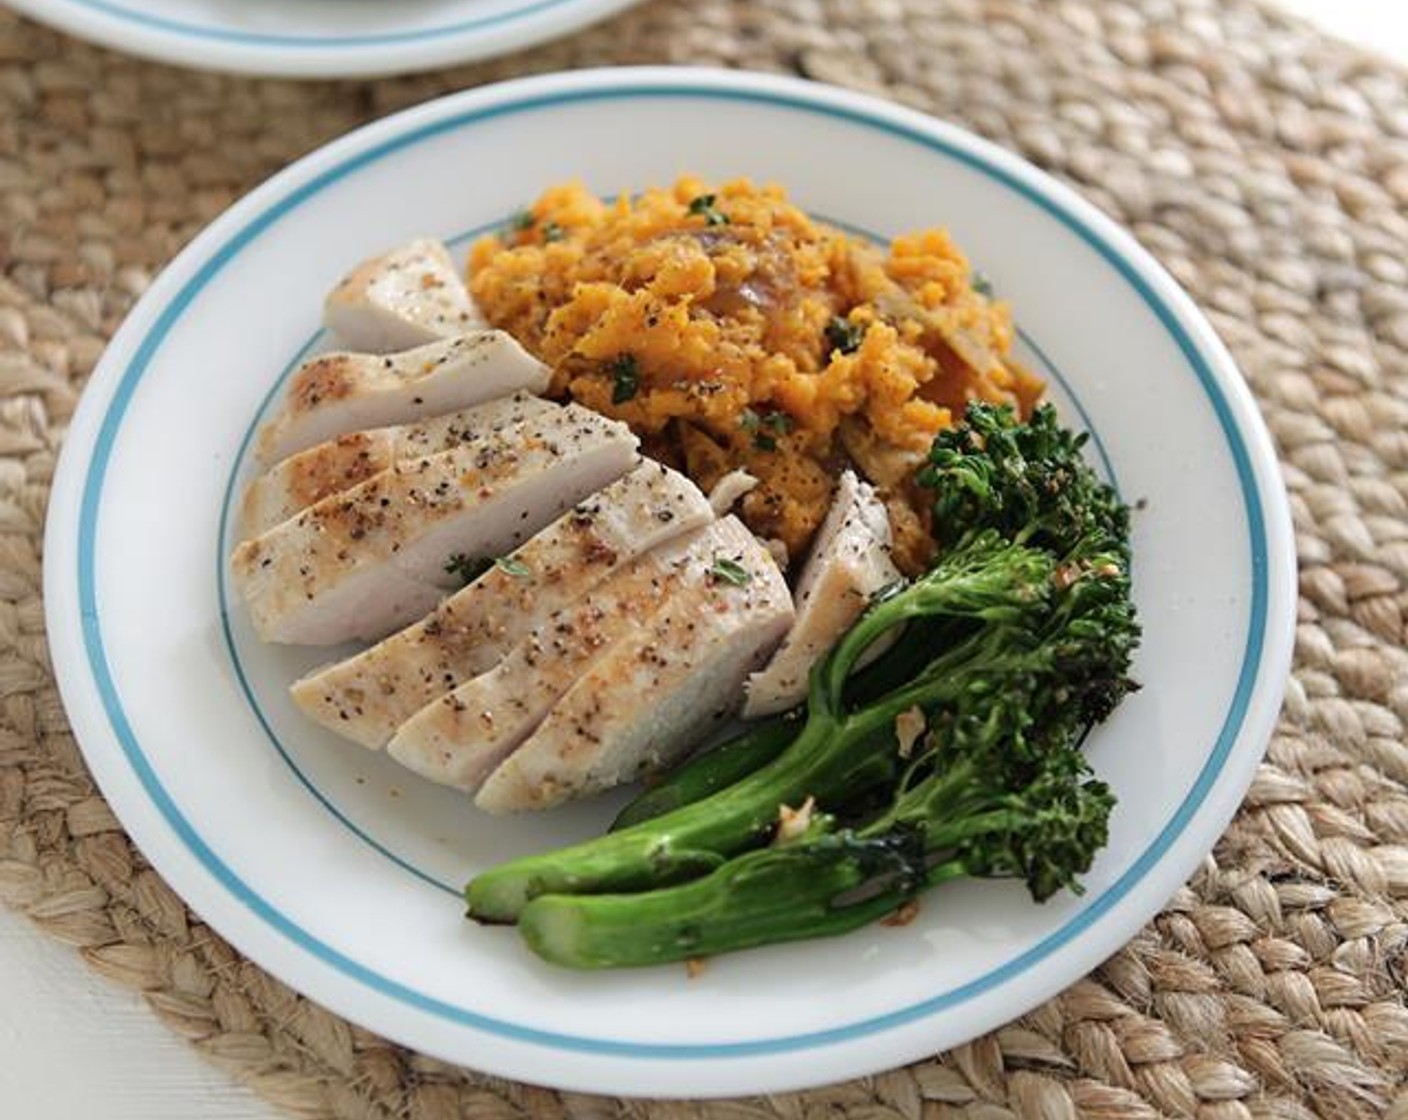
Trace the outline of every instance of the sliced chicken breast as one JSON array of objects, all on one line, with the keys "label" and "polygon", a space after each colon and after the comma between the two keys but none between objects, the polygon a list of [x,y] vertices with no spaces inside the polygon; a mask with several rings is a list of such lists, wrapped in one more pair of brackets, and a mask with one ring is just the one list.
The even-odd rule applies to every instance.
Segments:
[{"label": "sliced chicken breast", "polygon": [[[748,679],[744,718],[754,718],[786,710],[805,700],[810,670],[862,613],[874,593],[901,576],[890,557],[891,532],[886,509],[871,487],[849,470],[842,475],[829,513],[819,530],[796,588],[797,619],[768,666]],[[871,649],[871,658],[881,650]]]},{"label": "sliced chicken breast", "polygon": [[398,727],[426,705],[500,662],[520,640],[616,571],[663,542],[710,523],[713,515],[702,493],[687,478],[653,461],[647,461],[583,502],[515,550],[504,567],[496,566],[447,599],[422,620],[352,657],[315,671],[292,685],[292,698],[309,717],[338,733],[371,748],[384,747]]},{"label": "sliced chicken breast", "polygon": [[349,349],[379,353],[402,350],[458,335],[487,326],[442,242],[424,238],[361,263],[340,281],[325,300],[324,323]]},{"label": "sliced chicken breast", "polygon": [[386,356],[362,353],[331,353],[311,358],[295,371],[278,410],[262,427],[255,451],[260,462],[266,465],[349,432],[408,423],[476,405],[517,392],[538,393],[547,388],[551,373],[504,331],[483,330]]},{"label": "sliced chicken breast", "polygon": [[746,676],[766,659],[792,623],[795,611],[784,580],[769,552],[731,515],[714,524],[721,539],[663,607],[597,662],[554,705],[538,728],[492,772],[477,794],[476,805],[495,813],[542,809],[622,783],[648,770],[667,766],[737,709]]},{"label": "sliced chicken breast", "polygon": [[631,635],[689,582],[697,584],[716,550],[727,545],[727,531],[714,523],[646,553],[552,616],[518,643],[500,663],[417,712],[399,728],[386,747],[389,754],[408,768],[433,781],[469,791],[476,790],[493,769],[533,732],[552,706],[592,666]]},{"label": "sliced chicken breast", "polygon": [[511,426],[478,443],[400,463],[347,491],[328,497],[235,550],[231,568],[259,637],[270,642],[322,645],[357,639],[374,641],[428,613],[454,585],[456,558],[498,556],[510,551],[582,499],[627,472],[636,464],[637,439],[625,425],[572,404],[542,417]]},{"label": "sliced chicken breast", "polygon": [[554,411],[560,406],[523,392],[417,423],[349,433],[287,457],[249,483],[241,507],[240,539],[256,537],[324,498],[351,488],[391,467],[394,462],[425,456],[471,444],[530,418]]}]

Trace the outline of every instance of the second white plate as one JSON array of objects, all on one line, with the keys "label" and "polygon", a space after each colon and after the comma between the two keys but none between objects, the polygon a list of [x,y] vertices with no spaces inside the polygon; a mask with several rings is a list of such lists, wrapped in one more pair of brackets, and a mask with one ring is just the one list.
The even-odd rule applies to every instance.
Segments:
[{"label": "second white plate", "polygon": [[180,66],[272,76],[307,77],[366,77],[423,70],[494,56],[567,34],[639,2],[635,0],[333,0],[6,0],[11,6],[37,20],[100,45]]}]

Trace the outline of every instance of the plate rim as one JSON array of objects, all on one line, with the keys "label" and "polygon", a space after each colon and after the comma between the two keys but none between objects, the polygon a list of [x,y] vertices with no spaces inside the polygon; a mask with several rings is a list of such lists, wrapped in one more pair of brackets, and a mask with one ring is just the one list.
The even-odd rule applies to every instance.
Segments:
[{"label": "plate rim", "polygon": [[[1238,471],[1245,501],[1260,502],[1266,551],[1258,576],[1266,584],[1259,671],[1252,675],[1239,728],[1231,735],[1220,764],[1218,789],[1208,788],[1164,849],[1120,897],[1084,923],[1084,945],[1074,936],[1061,946],[1076,963],[1060,970],[1060,979],[1025,985],[1022,1006],[999,1012],[993,1025],[1021,1013],[1066,985],[1124,944],[1178,886],[1211,846],[1237,808],[1271,730],[1289,667],[1295,587],[1288,506],[1269,436],[1231,358],[1191,300],[1132,238],[1078,195],[1020,159],[952,125],[878,99],[794,79],[702,69],[648,67],[547,75],[489,86],[430,102],[367,126],[325,146],[257,188],[203,231],[157,280],[113,340],[79,406],[56,477],[46,536],[45,599],[52,639],[67,621],[58,588],[71,588],[71,571],[59,571],[65,550],[74,563],[69,518],[80,465],[68,448],[84,442],[112,403],[110,391],[99,405],[94,388],[115,388],[151,338],[138,339],[188,291],[192,275],[228,250],[227,232],[238,229],[261,231],[269,221],[245,221],[277,196],[294,207],[335,169],[379,150],[384,154],[457,118],[505,105],[561,100],[566,92],[593,97],[658,95],[669,90],[774,102],[793,108],[828,111],[867,124],[885,123],[914,137],[940,141],[942,150],[1009,181],[1071,226],[1132,282],[1191,361],[1176,324],[1205,365],[1212,384],[1225,395],[1226,416],[1218,415],[1226,436],[1240,438],[1248,463]],[[367,1022],[365,1008],[348,1008],[341,996],[275,965],[219,926],[215,927],[262,966],[351,1019],[384,1032],[384,1022]],[[775,1050],[745,1042],[725,1047],[685,1045],[655,1055],[625,1043],[627,1057],[732,1059]],[[66,658],[55,657],[56,674],[81,746],[86,742],[78,724],[94,722],[90,711],[74,712],[83,674]],[[680,1078],[632,1087],[581,1076],[548,1078],[553,1084],[622,1094],[675,1087]],[[709,1090],[720,1093],[818,1084],[816,1077],[777,1081],[757,1071]],[[862,1037],[875,1038],[935,1014],[931,1009],[869,1029]],[[1133,898],[1162,883],[1169,884],[1152,909]],[[449,1060],[465,1061],[464,1053],[446,1054],[418,1038],[411,1044]],[[619,1053],[622,1045],[598,1039],[588,1053]],[[870,1072],[907,1058],[904,1054],[863,1064]],[[1084,233],[1072,216],[1102,238],[1109,253]],[[148,847],[123,811],[119,815],[144,850]],[[90,763],[107,795],[109,782],[91,756]],[[847,1040],[825,1037],[808,1042],[811,1047]],[[820,1033],[828,1036],[855,1032],[852,1025]],[[544,1045],[540,1032],[529,1030],[531,1046]],[[539,1081],[519,1066],[510,1075]],[[979,1015],[969,1036],[985,1029]],[[186,882],[180,892],[196,906]],[[1143,292],[1139,280],[1154,287],[1154,293]],[[1118,881],[1134,873],[1138,860]],[[1248,509],[1248,530],[1256,520]],[[1009,981],[988,985],[996,991]]]},{"label": "plate rim", "polygon": [[258,76],[296,78],[367,78],[412,73],[500,56],[521,48],[561,38],[637,5],[643,0],[521,0],[515,7],[489,16],[453,21],[418,31],[349,35],[283,35],[204,25],[145,13],[120,0],[2,0],[28,18],[99,46],[183,68]]}]

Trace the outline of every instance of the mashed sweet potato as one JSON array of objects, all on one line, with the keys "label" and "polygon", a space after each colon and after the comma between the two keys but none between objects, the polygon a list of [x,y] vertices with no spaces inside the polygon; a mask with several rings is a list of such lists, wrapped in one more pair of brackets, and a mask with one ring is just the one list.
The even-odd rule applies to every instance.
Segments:
[{"label": "mashed sweet potato", "polygon": [[686,176],[672,186],[605,203],[575,183],[549,189],[504,232],[477,241],[470,257],[470,287],[491,323],[510,332],[555,370],[551,391],[623,420],[641,435],[649,452],[684,469],[706,489],[728,471],[742,466],[761,482],[742,502],[743,517],[758,535],[783,541],[792,556],[801,554],[827,511],[836,474],[851,461],[882,491],[896,533],[896,562],[912,573],[932,552],[927,505],[908,480],[936,434],[970,398],[1013,402],[1026,414],[1042,392],[1042,383],[1010,357],[1013,330],[1008,309],[976,289],[969,263],[944,232],[932,230],[896,238],[887,252],[814,220],[788,201],[782,188],[735,180],[716,187]]}]

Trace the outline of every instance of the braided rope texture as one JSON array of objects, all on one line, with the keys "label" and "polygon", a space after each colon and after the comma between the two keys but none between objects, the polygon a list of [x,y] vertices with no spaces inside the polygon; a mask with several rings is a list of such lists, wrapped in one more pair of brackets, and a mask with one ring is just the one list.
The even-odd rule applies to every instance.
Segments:
[{"label": "braided rope texture", "polygon": [[[1192,1117],[1202,1120],[1408,1120],[1408,652],[1408,76],[1241,0],[656,0],[602,27],[507,59],[432,75],[365,83],[277,83],[180,72],[82,46],[0,13],[0,896],[106,976],[143,992],[153,1011],[207,1056],[296,1118],[782,1120],[1045,1120]],[[590,65],[648,62],[699,63],[791,72],[881,94],[972,128],[1062,177],[1135,232],[1201,304],[1237,358],[1271,426],[1291,493],[1301,571],[1297,656],[1283,716],[1241,812],[1196,876],[1126,948],[1054,1000],[1001,1030],[906,1069],[807,1093],[717,1103],[631,1102],[528,1088],[431,1061],[349,1025],[262,973],[200,922],[131,846],[88,775],[65,721],[48,663],[39,583],[42,520],[57,450],[81,388],[111,333],[156,272],[202,225],[273,170],[356,124],[444,92],[516,74]]]}]

